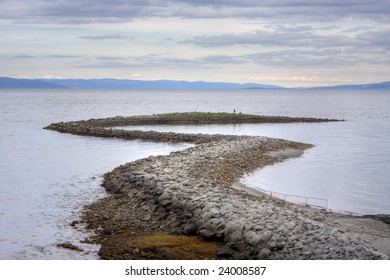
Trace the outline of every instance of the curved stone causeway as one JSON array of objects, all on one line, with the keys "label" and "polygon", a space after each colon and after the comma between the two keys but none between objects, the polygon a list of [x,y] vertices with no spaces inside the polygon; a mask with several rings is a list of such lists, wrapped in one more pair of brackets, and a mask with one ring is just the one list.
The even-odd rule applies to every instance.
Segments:
[{"label": "curved stone causeway", "polygon": [[[263,137],[165,133],[118,130],[109,127],[137,124],[174,123],[181,121],[185,123],[214,123],[273,122],[336,121],[316,119],[273,117],[265,117],[237,114],[187,113],[125,118],[121,117],[75,122],[52,124],[46,128],[71,134],[128,139],[139,139],[147,141],[186,142],[198,144],[189,149],[164,156],[153,156],[122,165],[105,175],[103,185],[118,201],[106,218],[94,220],[93,206],[88,213],[90,227],[96,229],[100,228],[100,237],[104,258],[119,258],[109,252],[112,245],[111,239],[129,229],[136,235],[138,228],[146,226],[147,230],[199,236],[206,240],[218,240],[223,243],[218,251],[218,257],[228,259],[387,259],[386,255],[378,251],[358,234],[349,232],[331,222],[342,216],[327,211],[302,207],[293,204],[272,200],[265,196],[254,196],[231,187],[245,173],[284,160],[283,153],[274,153],[286,150],[305,150],[313,145]],[[140,248],[135,248],[129,255],[139,253]],[[117,203],[125,197],[125,202]],[[112,220],[121,221],[115,224]]]}]

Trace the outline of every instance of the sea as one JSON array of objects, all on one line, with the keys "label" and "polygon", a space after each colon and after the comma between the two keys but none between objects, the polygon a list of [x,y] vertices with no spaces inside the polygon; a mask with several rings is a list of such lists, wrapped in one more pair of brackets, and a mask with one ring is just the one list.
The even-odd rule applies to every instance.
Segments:
[{"label": "sea", "polygon": [[[198,133],[264,136],[314,144],[314,148],[305,151],[303,156],[285,161],[245,175],[238,182],[246,187],[289,198],[311,198],[326,202],[326,207],[335,211],[359,214],[390,214],[390,90],[338,90],[288,89],[214,90],[201,91],[197,90],[110,91],[98,90],[2,90],[0,92],[0,259],[96,259],[99,246],[80,242],[91,234],[81,226],[74,228],[69,224],[78,218],[83,206],[107,195],[101,185],[103,175],[119,165],[152,155],[161,155],[188,148],[191,144],[171,144],[77,136],[42,129],[53,122],[120,116],[146,115],[171,112],[230,112],[278,116],[332,118],[346,120],[342,122],[275,124],[196,125],[172,125],[140,126],[136,129]],[[59,244],[68,242],[83,248],[81,252],[61,248]]]}]

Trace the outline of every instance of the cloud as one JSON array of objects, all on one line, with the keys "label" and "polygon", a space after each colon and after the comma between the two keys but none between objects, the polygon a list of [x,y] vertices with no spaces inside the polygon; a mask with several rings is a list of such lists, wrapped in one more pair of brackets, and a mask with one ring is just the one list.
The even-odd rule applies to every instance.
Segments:
[{"label": "cloud", "polygon": [[143,73],[143,77],[152,71],[156,77],[171,72],[178,77],[196,75],[200,79],[239,79],[259,75],[271,80],[281,78],[285,81],[297,82],[325,73],[336,76],[349,75],[363,76],[368,72],[383,77],[388,71],[390,63],[390,0],[261,0],[130,0],[0,0],[1,11],[0,22],[1,28],[0,41],[5,42],[1,55],[4,74],[50,73],[65,76],[91,76],[102,73],[106,76]]},{"label": "cloud", "polygon": [[212,56],[207,56],[202,58],[198,58],[199,62],[206,64],[242,64],[251,62],[244,56],[238,56],[220,55],[210,55]]},{"label": "cloud", "polygon": [[48,58],[61,59],[78,58],[79,58],[79,56],[71,55],[63,55],[59,54],[47,55],[38,55],[40,56],[26,55],[23,54],[15,56],[15,58],[22,59],[37,59]]},{"label": "cloud", "polygon": [[61,79],[64,77],[56,75],[52,75],[48,74],[50,75],[45,75],[44,74],[43,79]]},{"label": "cloud", "polygon": [[310,81],[309,82],[317,81],[319,78],[318,76],[311,77],[305,76],[257,76],[255,77],[251,77],[250,79],[254,81],[270,81],[274,82],[287,81],[292,81],[297,82],[295,81],[304,82]]},{"label": "cloud", "polygon": [[72,58],[79,58],[79,56],[71,55],[60,55],[56,54],[58,55],[47,55],[43,57],[50,58],[60,58],[58,59],[65,58],[63,59]]},{"label": "cloud", "polygon": [[151,54],[134,56],[130,57],[126,56],[120,57],[92,57],[85,61],[80,62],[74,67],[81,68],[89,68],[120,69],[172,69],[192,69],[197,68],[201,69],[213,67],[216,67],[216,65],[227,64],[227,63],[236,64],[244,63],[245,58],[239,57],[232,57],[224,55],[207,56],[195,58],[181,58],[169,57],[170,53],[167,53],[168,57],[163,54]]},{"label": "cloud", "polygon": [[135,63],[118,61],[106,61],[102,62],[82,62],[74,66],[76,68],[82,68],[99,69],[97,68],[106,69],[126,69],[139,68],[143,66],[139,63]]},{"label": "cloud", "polygon": [[298,49],[276,50],[250,53],[242,55],[221,55],[207,56],[199,59],[199,62],[209,66],[215,65],[219,66],[223,66],[223,64],[238,64],[257,65],[280,68],[281,69],[288,68],[311,69],[319,68],[328,69],[333,69],[352,66],[382,64],[386,65],[390,64],[390,53],[379,50],[375,52],[370,49],[365,50],[358,47],[349,47],[341,49],[334,48],[310,49]]},{"label": "cloud", "polygon": [[[131,55],[115,56],[96,56],[79,62],[76,67],[86,68],[127,69],[134,71],[138,69],[215,69],[222,69],[227,66],[238,65],[244,69],[252,69],[257,66],[278,68],[321,69],[332,69],[355,66],[368,65],[390,65],[390,55],[387,32],[383,31],[379,32],[365,32],[360,34],[359,38],[346,38],[342,35],[330,36],[305,35],[302,37],[286,36],[292,39],[283,41],[280,37],[272,41],[272,35],[268,38],[262,38],[266,43],[273,46],[283,45],[279,48],[260,48],[258,52],[253,48],[246,49],[238,54],[233,50],[221,48],[212,49],[213,55],[208,51],[198,55],[184,56],[180,53],[171,52],[144,54],[140,53]],[[310,28],[297,28],[304,33],[312,32]],[[310,42],[311,36],[315,38],[317,42]],[[237,37],[231,39],[234,44]],[[258,43],[256,38],[253,42]],[[248,40],[253,40],[248,36]],[[304,45],[301,41],[305,41]]]},{"label": "cloud", "polygon": [[19,55],[15,56],[15,58],[22,59],[36,58],[34,57],[36,56],[28,55]]},{"label": "cloud", "polygon": [[260,65],[274,66],[274,67],[310,69],[317,68],[332,68],[350,65],[355,65],[367,62],[367,58],[363,56],[346,51],[330,49],[324,50],[294,50],[274,51],[250,54],[245,56],[253,63]]},{"label": "cloud", "polygon": [[197,36],[191,39],[185,41],[182,43],[189,43],[200,46],[205,47],[220,47],[236,45],[273,45],[288,44],[293,45],[302,46],[307,39],[310,34],[306,33],[301,33],[298,38],[295,33],[289,32],[273,32],[267,31],[257,30],[252,32],[238,33],[228,33],[216,35],[207,35]]},{"label": "cloud", "polygon": [[390,0],[319,0],[315,1],[309,0],[265,0],[261,1],[255,0],[212,0],[208,1],[196,0],[173,1],[169,0],[135,0],[131,1],[123,0],[100,1],[92,0],[69,0],[65,1],[57,0],[48,1],[42,0],[2,0],[2,17],[13,21],[78,23],[93,22],[118,22],[131,21],[135,18],[166,17],[199,18],[230,18],[234,17],[241,18],[285,18],[290,20],[294,18],[312,18],[369,17],[373,19],[382,18],[387,21],[390,13]]},{"label": "cloud", "polygon": [[80,36],[79,38],[83,39],[92,40],[127,40],[132,39],[131,37],[127,36],[125,36],[117,34],[102,34],[104,35],[86,36]]},{"label": "cloud", "polygon": [[98,59],[96,60],[107,61],[116,61],[125,59],[125,57],[115,56],[99,56],[94,58]]},{"label": "cloud", "polygon": [[390,49],[390,28],[387,29],[375,31],[367,31],[358,35],[362,41],[367,42],[368,45],[373,46],[381,47],[389,51]]},{"label": "cloud", "polygon": [[[227,52],[236,49],[246,50],[248,54],[237,57],[225,56],[220,56],[221,60],[238,63],[246,63],[250,61],[255,64],[262,65],[270,65],[284,67],[322,67],[326,65],[330,67],[338,66],[370,64],[390,64],[390,29],[386,26],[366,26],[352,29],[347,27],[347,29],[332,27],[332,29],[316,28],[308,26],[270,25],[265,29],[248,32],[227,33],[212,35],[207,35],[195,36],[180,43],[192,44],[199,47]],[[262,52],[249,52],[249,50],[262,49]],[[214,62],[218,63],[217,58]]]},{"label": "cloud", "polygon": [[[285,69],[336,69],[342,67],[346,67],[369,64],[386,64],[390,63],[390,55],[384,56],[382,52],[375,53],[363,51],[352,47],[344,49],[325,48],[313,50],[303,49],[284,50],[256,52],[238,55],[231,55],[221,54],[200,56],[195,58],[176,58],[168,56],[158,55],[141,55],[130,57],[103,57],[96,57],[80,63],[76,67],[81,68],[128,69],[132,71],[139,69],[222,69],[229,65],[242,65],[243,69],[249,65],[254,66],[271,67]],[[290,81],[299,81],[299,76],[294,75],[290,77]]]},{"label": "cloud", "polygon": [[369,45],[376,44],[382,46],[389,46],[390,38],[385,36],[390,35],[389,30],[377,32],[367,32],[358,35],[338,32],[324,33],[305,26],[288,27],[284,26],[276,26],[271,30],[256,30],[251,32],[233,33],[227,33],[215,35],[206,35],[196,36],[181,43],[193,44],[203,47],[225,47],[239,45],[252,45],[288,47],[314,47],[318,48],[335,47],[346,47],[360,45]]}]

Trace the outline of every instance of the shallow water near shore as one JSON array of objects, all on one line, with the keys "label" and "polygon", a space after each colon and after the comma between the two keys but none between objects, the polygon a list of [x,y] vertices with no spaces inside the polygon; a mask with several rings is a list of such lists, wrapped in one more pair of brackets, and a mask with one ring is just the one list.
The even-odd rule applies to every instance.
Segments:
[{"label": "shallow water near shore", "polygon": [[[164,154],[190,146],[183,144],[176,145],[75,136],[41,129],[53,122],[109,117],[120,115],[145,115],[157,113],[188,111],[233,111],[263,115],[275,115],[346,119],[346,122],[306,124],[281,124],[181,126],[137,127],[139,129],[196,133],[214,133],[244,135],[260,135],[310,143],[317,147],[306,151],[303,157],[268,167],[245,177],[242,182],[251,187],[256,187],[288,194],[326,198],[329,202],[329,208],[367,214],[389,213],[390,177],[388,170],[390,163],[390,92],[380,91],[362,91],[352,92],[340,91],[245,90],[241,91],[109,91],[0,91],[1,140],[0,177],[0,259],[81,259],[96,258],[96,247],[77,243],[88,235],[72,228],[68,224],[75,219],[81,207],[105,195],[100,185],[102,174],[121,164],[151,155]],[[57,248],[56,245],[65,242],[73,242],[80,245],[85,251],[78,252]]]}]

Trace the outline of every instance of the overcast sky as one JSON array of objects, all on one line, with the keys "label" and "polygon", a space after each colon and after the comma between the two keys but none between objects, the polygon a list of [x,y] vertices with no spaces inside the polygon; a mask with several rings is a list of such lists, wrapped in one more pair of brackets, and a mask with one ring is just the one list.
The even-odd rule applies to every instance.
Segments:
[{"label": "overcast sky", "polygon": [[126,79],[155,80],[162,79],[197,81],[253,82],[288,86],[305,86],[390,81],[390,0],[206,0],[169,1],[165,0],[0,0],[0,76],[36,78],[99,78],[108,77]]}]

